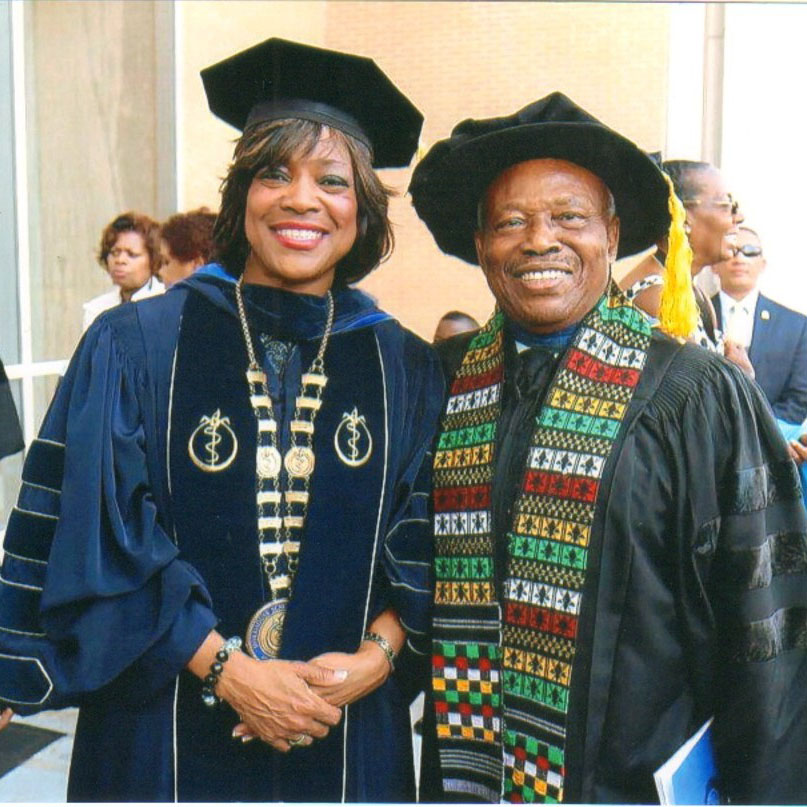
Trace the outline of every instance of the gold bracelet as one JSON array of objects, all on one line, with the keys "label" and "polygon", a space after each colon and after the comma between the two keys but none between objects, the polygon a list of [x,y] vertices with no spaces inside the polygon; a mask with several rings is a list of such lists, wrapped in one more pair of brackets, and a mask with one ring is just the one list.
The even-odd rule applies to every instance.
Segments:
[{"label": "gold bracelet", "polygon": [[394,662],[396,657],[396,653],[390,642],[380,634],[367,630],[363,635],[363,641],[370,641],[378,645],[383,651],[390,666],[390,669],[393,673],[395,669]]}]

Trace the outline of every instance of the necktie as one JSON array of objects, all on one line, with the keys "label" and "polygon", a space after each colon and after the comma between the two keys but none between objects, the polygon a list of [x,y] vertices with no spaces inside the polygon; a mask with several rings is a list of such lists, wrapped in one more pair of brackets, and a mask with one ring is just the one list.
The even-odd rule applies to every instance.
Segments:
[{"label": "necktie", "polygon": [[726,338],[737,343],[747,347],[749,343],[748,334],[748,323],[749,313],[747,307],[738,303],[730,305],[726,333]]}]

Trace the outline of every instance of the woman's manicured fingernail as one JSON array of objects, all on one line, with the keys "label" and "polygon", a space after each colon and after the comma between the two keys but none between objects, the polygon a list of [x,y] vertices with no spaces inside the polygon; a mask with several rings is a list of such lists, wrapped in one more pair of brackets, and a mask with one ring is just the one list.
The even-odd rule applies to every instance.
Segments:
[{"label": "woman's manicured fingernail", "polygon": [[345,681],[348,676],[348,670],[343,669],[333,670],[335,679],[340,682]]}]

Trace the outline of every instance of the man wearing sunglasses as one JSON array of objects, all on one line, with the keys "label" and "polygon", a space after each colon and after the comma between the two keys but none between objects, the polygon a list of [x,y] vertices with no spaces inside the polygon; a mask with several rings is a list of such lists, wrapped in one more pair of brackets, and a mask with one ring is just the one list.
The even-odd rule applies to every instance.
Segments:
[{"label": "man wearing sunglasses", "polygon": [[727,340],[746,347],[755,372],[755,379],[765,394],[777,418],[789,424],[800,424],[807,419],[807,317],[784,306],[759,293],[758,282],[766,264],[759,237],[752,229],[740,226],[733,256],[711,267],[721,281],[721,292],[712,298],[719,323]]}]

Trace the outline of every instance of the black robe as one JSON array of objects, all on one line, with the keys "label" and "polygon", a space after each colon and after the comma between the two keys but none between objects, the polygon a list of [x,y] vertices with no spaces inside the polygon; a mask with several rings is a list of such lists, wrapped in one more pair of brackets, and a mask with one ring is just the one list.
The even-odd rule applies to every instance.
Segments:
[{"label": "black robe", "polygon": [[[652,774],[713,714],[715,748],[725,796],[738,803],[803,803],[807,795],[807,535],[797,473],[760,390],[723,357],[654,332],[647,362],[602,480],[592,537],[593,553],[584,593],[568,715],[566,802],[658,802]],[[442,801],[432,715],[427,703],[421,795],[426,800]],[[449,380],[461,362],[470,337],[462,334],[439,348]],[[496,486],[519,484],[497,467],[494,503],[507,501]],[[513,346],[505,349],[505,376],[515,373]],[[515,386],[506,380],[502,409],[505,416]],[[535,391],[534,412],[544,394]]]}]

